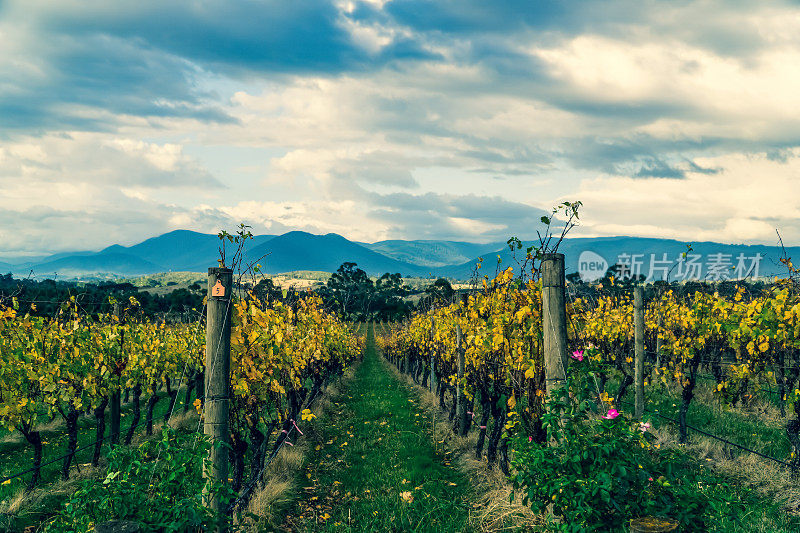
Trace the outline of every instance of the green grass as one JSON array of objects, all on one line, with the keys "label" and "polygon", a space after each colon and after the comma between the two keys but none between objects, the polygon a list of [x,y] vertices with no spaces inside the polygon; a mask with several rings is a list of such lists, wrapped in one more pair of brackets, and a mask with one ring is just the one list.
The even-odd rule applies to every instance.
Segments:
[{"label": "green grass", "polygon": [[299,478],[302,495],[287,511],[285,528],[296,531],[469,531],[469,481],[450,464],[447,451],[434,445],[430,424],[414,392],[391,375],[376,351],[372,328],[369,327],[366,353],[352,380],[343,387],[329,409],[316,424],[318,430]]},{"label": "green grass", "polygon": [[[687,417],[687,423],[702,430],[779,459],[788,460],[791,449],[784,427],[780,427],[775,424],[769,424],[753,415],[734,408],[724,408],[719,405],[706,403],[695,398],[690,405]],[[648,397],[647,411],[656,411],[665,416],[677,419],[680,405],[680,397],[665,390],[654,390]],[[656,425],[675,424],[656,417],[652,420]],[[698,433],[689,430],[690,435]]]},{"label": "green grass", "polygon": [[777,503],[761,494],[755,489],[744,486],[744,480],[731,479],[704,469],[705,475],[701,475],[698,491],[708,498],[706,513],[709,518],[708,531],[723,533],[747,533],[758,532],[781,533],[800,530],[800,518],[786,514]]},{"label": "green grass", "polygon": [[[698,382],[695,397],[691,403],[687,415],[687,423],[704,431],[781,460],[788,460],[791,448],[784,426],[788,418],[781,422],[760,417],[740,408],[726,407],[715,400],[707,401],[705,390],[709,387],[703,382]],[[667,426],[677,428],[677,424],[653,415],[657,413],[674,420],[678,419],[681,402],[680,393],[659,384],[645,386],[645,419],[651,421],[655,427]],[[634,390],[631,386],[622,401],[620,408],[624,411],[633,411]],[[688,433],[690,438],[707,438],[690,429]],[[610,380],[608,386],[609,391],[616,391],[615,380]],[[738,454],[740,450],[732,450]]]}]

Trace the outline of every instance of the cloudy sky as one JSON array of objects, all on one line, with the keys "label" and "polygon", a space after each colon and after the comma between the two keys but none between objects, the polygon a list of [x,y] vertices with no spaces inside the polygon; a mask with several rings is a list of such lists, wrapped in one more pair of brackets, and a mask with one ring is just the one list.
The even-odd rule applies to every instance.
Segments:
[{"label": "cloudy sky", "polygon": [[439,238],[484,242],[531,235],[543,210],[565,199],[584,202],[583,223],[576,236],[628,235],[774,244],[777,227],[787,244],[800,245],[800,4],[795,2],[635,1],[319,0],[174,0],[168,1],[0,0],[0,234],[5,254],[26,254],[130,244],[179,227],[213,233],[246,220],[260,234],[300,229],[317,233],[335,232],[356,240]]}]

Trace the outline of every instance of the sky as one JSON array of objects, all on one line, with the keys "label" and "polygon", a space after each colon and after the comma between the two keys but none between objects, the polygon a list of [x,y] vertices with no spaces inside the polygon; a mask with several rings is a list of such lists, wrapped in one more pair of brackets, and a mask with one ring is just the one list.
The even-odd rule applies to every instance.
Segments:
[{"label": "sky", "polygon": [[129,245],[177,228],[214,233],[248,222],[257,234],[279,234],[292,230],[340,234],[352,240],[439,239],[491,242],[534,235],[541,215],[562,201],[583,201],[578,237],[623,235],[775,245],[778,229],[787,245],[800,245],[800,2],[689,1],[371,0],[247,0],[98,1],[94,0],[0,0],[0,236],[5,257]]}]

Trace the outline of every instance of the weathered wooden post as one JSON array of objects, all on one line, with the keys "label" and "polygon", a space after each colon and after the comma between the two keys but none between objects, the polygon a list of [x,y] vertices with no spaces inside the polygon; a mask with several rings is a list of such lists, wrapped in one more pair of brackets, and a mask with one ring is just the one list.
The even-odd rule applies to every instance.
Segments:
[{"label": "weathered wooden post", "polygon": [[[110,403],[110,441],[112,445],[119,445],[121,429],[121,402],[120,377],[117,375],[117,389],[111,394],[109,399]],[[124,323],[123,309],[121,304],[118,302],[114,304],[113,311],[119,325],[121,327]],[[122,332],[119,339],[120,345],[120,357],[123,356],[122,350],[124,349],[124,332]]]},{"label": "weathered wooden post", "polygon": [[542,286],[543,334],[543,343],[545,368],[546,394],[551,397],[553,391],[563,386],[566,375],[566,367],[568,363],[565,291],[565,270],[564,255],[559,253],[549,253],[543,255],[541,263]]},{"label": "weathered wooden post", "polygon": [[[228,449],[221,444],[228,444],[229,436],[228,424],[230,388],[230,351],[232,300],[232,270],[225,268],[209,268],[208,277],[205,376],[204,423],[204,434],[211,436],[213,446],[210,452],[210,467],[203,473],[206,480],[206,493],[210,484],[228,483]],[[225,510],[225,503],[217,492],[205,495],[205,505],[221,515]],[[223,526],[217,531],[226,531],[227,527]]]},{"label": "weathered wooden post", "polygon": [[634,321],[635,337],[634,341],[635,357],[634,379],[635,383],[635,418],[641,418],[644,413],[644,363],[645,349],[644,330],[645,326],[644,317],[644,299],[642,286],[636,286],[634,289]]}]

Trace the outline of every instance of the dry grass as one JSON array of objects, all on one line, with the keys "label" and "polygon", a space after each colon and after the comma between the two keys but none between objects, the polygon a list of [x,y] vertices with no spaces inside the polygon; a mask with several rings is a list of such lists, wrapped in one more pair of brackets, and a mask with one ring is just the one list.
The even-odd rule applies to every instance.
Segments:
[{"label": "dry grass", "polygon": [[53,503],[62,501],[70,497],[84,480],[101,476],[106,468],[102,461],[98,467],[93,467],[85,464],[81,465],[79,470],[71,469],[69,481],[57,480],[43,488],[38,488],[26,493],[22,488],[11,498],[0,504],[0,516],[17,517],[25,517],[29,513],[33,513],[29,516],[40,515],[42,509],[52,509]]},{"label": "dry grass", "polygon": [[384,360],[387,367],[398,379],[416,390],[419,395],[419,406],[425,410],[432,421],[433,433],[436,443],[444,445],[453,455],[453,463],[470,481],[476,498],[470,517],[471,523],[477,530],[489,533],[508,531],[529,530],[544,525],[544,517],[535,513],[521,502],[520,498],[510,501],[513,488],[506,476],[498,468],[488,469],[486,461],[475,459],[474,452],[478,436],[476,432],[470,432],[467,437],[461,437],[453,433],[449,415],[438,408],[438,397],[427,389],[418,385],[408,376],[399,372],[395,367]]},{"label": "dry grass", "polygon": [[[62,417],[55,417],[53,420],[36,425],[36,430],[40,432],[43,437],[53,433],[63,433],[65,429],[66,425]],[[14,431],[8,433],[0,438],[0,445],[26,445],[26,442],[22,434],[18,431]]]},{"label": "dry grass", "polygon": [[[202,432],[203,428],[200,422],[196,411],[193,409],[185,413],[175,410],[169,421],[170,427],[181,432],[188,432],[193,433],[197,431]],[[133,447],[160,437],[164,424],[163,418],[159,417],[158,419],[154,419],[153,426],[153,434],[148,436],[146,433],[135,433],[131,443]]]},{"label": "dry grass", "polygon": [[[282,510],[293,500],[297,491],[297,474],[304,463],[308,450],[309,442],[313,442],[318,418],[304,423],[302,427],[305,437],[301,439],[293,446],[284,446],[265,470],[262,478],[264,482],[255,491],[248,505],[247,512],[250,516],[240,519],[239,524],[245,531],[252,532],[277,529],[283,519]],[[351,366],[336,383],[328,386],[315,402],[312,411],[319,417],[330,407],[332,398],[338,395],[341,384],[352,381],[355,369]]]}]

